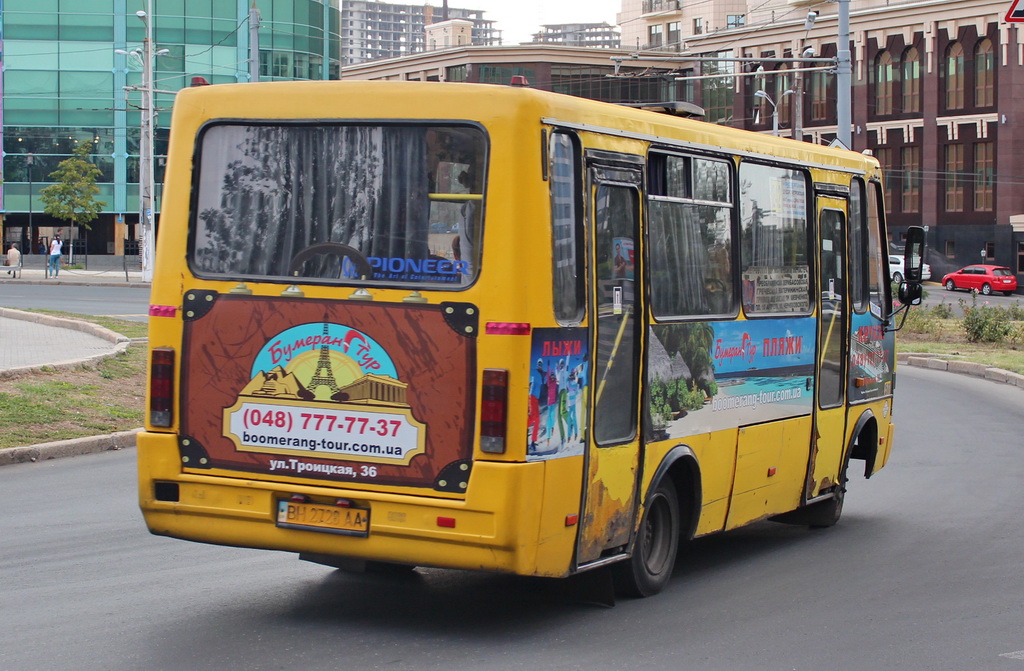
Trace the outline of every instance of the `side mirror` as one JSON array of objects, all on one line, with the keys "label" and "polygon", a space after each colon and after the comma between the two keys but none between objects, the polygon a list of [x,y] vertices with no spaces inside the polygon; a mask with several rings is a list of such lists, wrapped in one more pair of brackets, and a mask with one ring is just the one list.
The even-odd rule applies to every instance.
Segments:
[{"label": "side mirror", "polygon": [[921,301],[923,292],[921,283],[912,283],[904,281],[900,283],[898,290],[898,297],[901,303],[905,305],[919,305]]},{"label": "side mirror", "polygon": [[[917,226],[912,226],[907,229],[905,244],[904,265],[904,276],[908,284],[920,286],[922,279],[923,260],[925,237],[924,228]],[[901,301],[903,291],[901,287]],[[918,298],[921,292],[918,291]]]}]

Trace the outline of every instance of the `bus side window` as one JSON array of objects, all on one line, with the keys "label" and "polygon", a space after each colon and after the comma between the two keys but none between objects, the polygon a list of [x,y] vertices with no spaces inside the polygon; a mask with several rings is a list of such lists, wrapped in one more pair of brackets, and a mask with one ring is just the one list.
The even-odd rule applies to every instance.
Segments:
[{"label": "bus side window", "polygon": [[553,260],[553,304],[555,316],[559,323],[568,325],[579,324],[583,316],[585,304],[584,257],[581,247],[583,238],[582,203],[582,182],[580,152],[575,136],[561,132],[554,132],[551,137],[550,197],[551,201]]},{"label": "bus side window", "polygon": [[868,274],[868,262],[864,253],[868,240],[868,233],[865,220],[866,209],[864,182],[859,178],[854,178],[852,182],[851,196],[849,202],[848,236],[849,262],[849,280],[850,302],[853,309],[859,313],[863,313],[867,310],[868,300],[867,282]]},{"label": "bus side window", "polygon": [[884,218],[881,185],[875,181],[868,184],[866,205],[868,246],[868,285],[869,299],[873,312],[882,315],[888,315],[890,302],[888,295],[890,291],[888,279],[888,256],[887,243],[883,235]]},{"label": "bus side window", "polygon": [[810,223],[808,182],[805,172],[794,169],[742,162],[740,168],[741,265],[744,312],[750,314],[809,313],[812,307],[809,244]]},{"label": "bus side window", "polygon": [[687,317],[731,313],[735,310],[732,252],[732,207],[730,195],[730,165],[726,161],[656,153],[650,156],[648,175],[648,245],[650,265],[652,312],[659,318]]}]

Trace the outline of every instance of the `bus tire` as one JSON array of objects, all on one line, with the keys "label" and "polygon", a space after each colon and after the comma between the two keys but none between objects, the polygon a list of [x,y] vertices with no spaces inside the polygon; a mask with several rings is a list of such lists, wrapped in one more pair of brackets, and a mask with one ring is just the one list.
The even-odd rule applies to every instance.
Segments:
[{"label": "bus tire", "polygon": [[631,557],[627,560],[613,566],[613,576],[617,592],[626,596],[647,597],[662,591],[670,579],[675,562],[679,542],[680,522],[680,509],[676,490],[671,479],[666,477],[658,485],[647,501]]},{"label": "bus tire", "polygon": [[844,482],[835,491],[832,498],[813,504],[807,508],[807,523],[810,528],[817,529],[827,528],[837,524],[841,516],[844,504],[846,488]]}]

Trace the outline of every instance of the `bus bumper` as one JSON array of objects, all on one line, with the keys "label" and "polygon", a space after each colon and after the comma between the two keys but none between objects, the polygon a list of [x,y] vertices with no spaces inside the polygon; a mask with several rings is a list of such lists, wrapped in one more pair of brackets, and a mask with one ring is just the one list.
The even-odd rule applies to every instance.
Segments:
[{"label": "bus bumper", "polygon": [[[567,459],[540,463],[474,462],[465,498],[450,499],[347,488],[345,484],[271,480],[267,477],[229,472],[183,473],[175,434],[138,433],[139,499],[145,521],[153,534],[207,543],[447,568],[484,570],[538,576],[559,577],[569,574],[579,515],[581,460]],[[276,524],[277,501],[298,495],[325,502],[343,498],[370,510],[369,534],[363,538],[312,530],[284,528]],[[542,511],[541,502],[547,499],[549,504]]]}]

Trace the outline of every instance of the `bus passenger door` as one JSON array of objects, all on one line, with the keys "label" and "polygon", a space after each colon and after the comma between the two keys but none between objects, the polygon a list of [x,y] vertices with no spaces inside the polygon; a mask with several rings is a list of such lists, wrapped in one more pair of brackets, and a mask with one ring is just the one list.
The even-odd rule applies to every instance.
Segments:
[{"label": "bus passenger door", "polygon": [[639,379],[641,338],[638,315],[642,315],[640,296],[639,229],[641,171],[633,169],[597,166],[590,169],[588,189],[593,237],[590,292],[595,312],[592,355],[590,430],[587,438],[583,509],[577,552],[577,566],[626,550],[633,531],[637,506],[637,481],[640,461],[639,410]]},{"label": "bus passenger door", "polygon": [[819,288],[817,354],[817,375],[814,432],[812,436],[810,472],[806,495],[810,499],[836,484],[845,449],[846,421],[845,399],[848,329],[846,262],[846,201],[834,198],[818,198],[819,244]]}]

